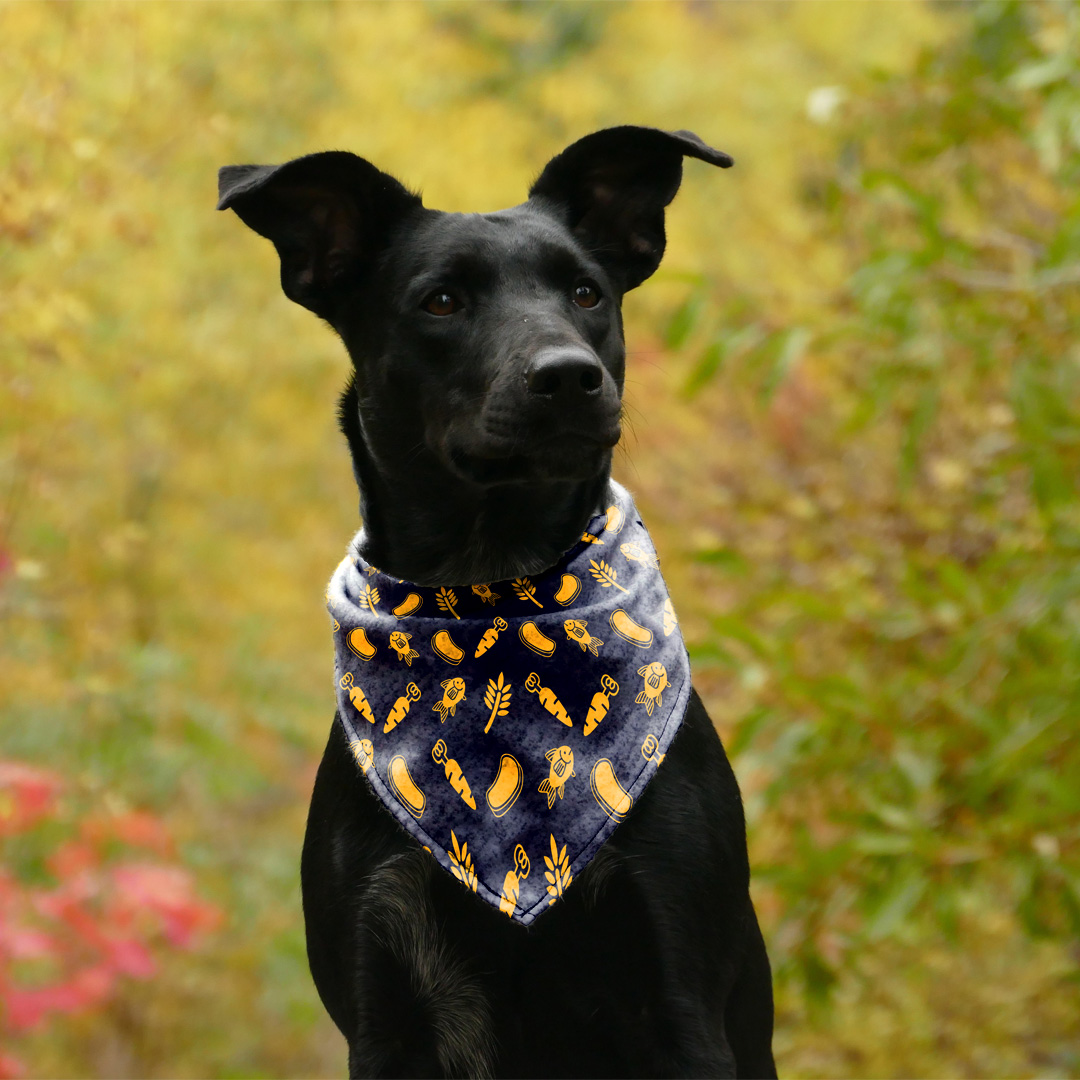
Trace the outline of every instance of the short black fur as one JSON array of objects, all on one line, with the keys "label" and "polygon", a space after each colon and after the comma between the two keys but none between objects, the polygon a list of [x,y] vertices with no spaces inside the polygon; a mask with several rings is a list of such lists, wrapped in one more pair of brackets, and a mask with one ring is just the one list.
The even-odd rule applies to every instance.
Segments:
[{"label": "short black fur", "polygon": [[[584,137],[550,162],[519,207],[491,214],[451,214],[425,209],[417,196],[364,160],[343,152],[318,153],[281,166],[234,166],[221,170],[219,209],[231,208],[278,249],[285,293],[329,322],[343,339],[355,368],[339,409],[361,496],[365,558],[385,571],[425,585],[485,583],[546,570],[576,541],[589,519],[607,504],[612,449],[619,439],[624,363],[621,299],[655,270],[665,249],[664,209],[678,191],[684,155],[727,168],[732,160],[689,133],[621,126]],[[348,1042],[350,1076],[774,1076],[769,964],[750,898],[744,819],[737,783],[697,693],[663,766],[625,821],[559,902],[527,929],[511,921],[447,876],[390,815],[362,778],[336,719],[315,784],[302,859],[303,899],[311,970],[323,1002]]]}]

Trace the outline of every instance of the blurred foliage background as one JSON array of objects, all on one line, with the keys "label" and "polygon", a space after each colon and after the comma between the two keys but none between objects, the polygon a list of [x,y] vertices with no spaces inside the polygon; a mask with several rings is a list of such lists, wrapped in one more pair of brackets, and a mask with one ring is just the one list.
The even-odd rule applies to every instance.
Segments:
[{"label": "blurred foliage background", "polygon": [[[305,966],[297,864],[307,799],[333,711],[324,583],[357,525],[355,488],[333,411],[347,360],[334,336],[279,292],[273,248],[214,207],[217,166],[350,148],[423,190],[428,206],[467,211],[513,206],[550,155],[590,129],[627,122],[691,128],[738,160],[725,175],[690,163],[670,214],[668,258],[655,278],[627,299],[629,426],[616,474],[635,491],[661,552],[703,693],[734,760],[747,804],[754,890],[777,978],[777,1063],[790,1076],[1080,1076],[1080,336],[1080,10],[1075,3],[698,3],[8,4],[0,7],[0,751],[10,776],[60,800],[51,819],[4,845],[3,878],[10,895],[57,888],[56,847],[84,821],[145,822],[194,884],[186,903],[225,913],[181,949],[157,948],[153,977],[118,979],[108,998],[7,1028],[8,1069],[37,1075],[264,1076],[343,1074],[345,1045],[322,1012]],[[47,984],[58,962],[0,933],[0,990]]]}]

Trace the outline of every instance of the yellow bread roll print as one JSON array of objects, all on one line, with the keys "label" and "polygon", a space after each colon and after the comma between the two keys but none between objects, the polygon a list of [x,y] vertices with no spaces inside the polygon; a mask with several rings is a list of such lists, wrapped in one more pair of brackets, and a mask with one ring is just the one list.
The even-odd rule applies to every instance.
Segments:
[{"label": "yellow bread roll print", "polygon": [[519,638],[526,646],[539,655],[546,657],[552,656],[555,650],[556,643],[541,632],[537,626],[531,621],[525,621],[519,628]]},{"label": "yellow bread roll print", "polygon": [[416,593],[410,592],[401,603],[392,609],[393,614],[399,619],[404,618],[416,613],[421,607],[423,602],[422,597]]},{"label": "yellow bread roll print", "polygon": [[621,531],[625,520],[623,513],[616,505],[612,505],[607,510],[607,518],[605,527],[605,531],[617,534]]},{"label": "yellow bread roll print", "polygon": [[346,642],[351,652],[363,660],[370,661],[376,654],[376,647],[369,641],[364,628],[359,627],[350,631],[346,637]]},{"label": "yellow bread roll print", "polygon": [[611,761],[605,757],[595,761],[590,776],[590,782],[593,795],[597,802],[609,816],[616,820],[621,821],[631,809],[633,800],[623,788],[616,776]]},{"label": "yellow bread roll print", "polygon": [[426,804],[426,797],[411,777],[405,757],[399,754],[390,759],[387,769],[387,779],[393,794],[411,815],[418,820],[422,818]]},{"label": "yellow bread roll print", "polygon": [[509,754],[502,754],[498,772],[495,780],[486,792],[486,800],[489,808],[495,817],[503,817],[515,803],[522,789],[523,783],[523,770],[516,758]]},{"label": "yellow bread roll print", "polygon": [[622,608],[618,608],[610,615],[609,622],[614,631],[625,640],[641,648],[650,648],[653,642],[653,635],[651,631],[638,623]]},{"label": "yellow bread roll print", "polygon": [[431,640],[431,645],[436,654],[449,663],[457,665],[464,656],[463,650],[459,648],[446,630],[440,630],[434,634]]},{"label": "yellow bread roll print", "polygon": [[554,598],[561,606],[567,606],[572,603],[581,592],[581,582],[575,575],[566,573],[561,576],[559,587]]}]

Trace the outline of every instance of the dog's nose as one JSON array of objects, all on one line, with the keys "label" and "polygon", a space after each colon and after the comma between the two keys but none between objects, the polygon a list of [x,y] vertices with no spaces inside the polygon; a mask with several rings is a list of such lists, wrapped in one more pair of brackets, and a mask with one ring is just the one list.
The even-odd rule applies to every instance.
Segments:
[{"label": "dog's nose", "polygon": [[524,374],[529,395],[570,403],[581,398],[596,395],[601,390],[604,379],[604,369],[596,357],[583,351],[574,349],[551,349],[538,353]]}]

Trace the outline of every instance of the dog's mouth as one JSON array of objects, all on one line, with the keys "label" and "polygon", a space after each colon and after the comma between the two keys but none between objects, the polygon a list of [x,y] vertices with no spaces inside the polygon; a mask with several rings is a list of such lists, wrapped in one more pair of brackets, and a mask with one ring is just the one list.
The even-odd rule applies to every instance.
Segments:
[{"label": "dog's mouth", "polygon": [[579,432],[562,432],[557,435],[533,440],[487,440],[471,445],[448,446],[446,456],[450,468],[462,479],[485,486],[513,483],[589,479],[602,470],[621,435],[621,428],[617,420],[604,431],[586,435]]}]

